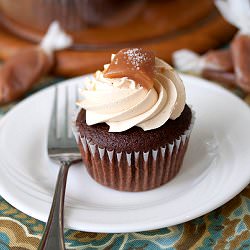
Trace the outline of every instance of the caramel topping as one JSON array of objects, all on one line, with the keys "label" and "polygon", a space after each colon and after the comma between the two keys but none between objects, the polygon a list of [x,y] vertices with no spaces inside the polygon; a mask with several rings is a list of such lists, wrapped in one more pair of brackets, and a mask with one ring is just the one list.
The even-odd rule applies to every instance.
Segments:
[{"label": "caramel topping", "polygon": [[154,75],[155,57],[153,52],[140,48],[131,48],[133,49],[127,48],[129,49],[123,49],[118,52],[115,56],[113,60],[110,64],[108,68],[104,73],[104,77],[109,78],[116,78],[127,77],[133,80],[138,84],[147,89],[151,89],[154,84]]}]

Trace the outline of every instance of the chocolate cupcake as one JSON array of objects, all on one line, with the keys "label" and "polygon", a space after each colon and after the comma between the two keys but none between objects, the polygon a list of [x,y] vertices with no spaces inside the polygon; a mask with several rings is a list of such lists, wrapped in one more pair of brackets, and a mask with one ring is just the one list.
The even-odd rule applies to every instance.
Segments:
[{"label": "chocolate cupcake", "polygon": [[113,56],[110,64],[104,66],[104,72],[97,71],[92,79],[87,80],[81,92],[84,98],[77,103],[81,109],[78,114],[74,126],[75,135],[85,164],[90,175],[99,183],[114,189],[125,191],[143,191],[159,187],[174,178],[179,171],[186,151],[193,122],[192,110],[185,103],[185,90],[182,82],[178,75],[167,63],[156,57],[151,51],[136,48],[134,49],[123,49]]}]

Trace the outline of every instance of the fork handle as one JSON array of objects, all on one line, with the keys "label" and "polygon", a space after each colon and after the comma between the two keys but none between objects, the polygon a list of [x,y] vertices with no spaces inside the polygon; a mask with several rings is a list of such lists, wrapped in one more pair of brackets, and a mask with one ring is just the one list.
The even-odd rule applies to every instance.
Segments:
[{"label": "fork handle", "polygon": [[41,241],[38,250],[65,250],[64,237],[64,203],[66,184],[68,172],[70,166],[72,162],[68,161],[62,161],[59,173],[57,179],[53,201],[50,212],[46,227]]}]

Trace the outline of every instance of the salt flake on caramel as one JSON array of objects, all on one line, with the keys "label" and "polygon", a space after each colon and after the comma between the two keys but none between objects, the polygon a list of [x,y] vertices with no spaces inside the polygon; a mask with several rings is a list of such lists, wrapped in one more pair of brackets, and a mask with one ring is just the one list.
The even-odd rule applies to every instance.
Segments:
[{"label": "salt flake on caramel", "polygon": [[118,52],[115,56],[111,62],[109,66],[104,72],[104,77],[109,78],[116,78],[127,77],[133,80],[138,84],[147,89],[151,89],[154,84],[154,76],[155,56],[153,52],[151,51],[140,48],[126,48],[128,49],[123,49]]}]

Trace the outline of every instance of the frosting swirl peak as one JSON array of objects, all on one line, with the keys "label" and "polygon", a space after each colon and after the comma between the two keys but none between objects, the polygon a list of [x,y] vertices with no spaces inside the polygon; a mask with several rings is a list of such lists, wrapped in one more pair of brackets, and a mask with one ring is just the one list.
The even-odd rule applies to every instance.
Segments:
[{"label": "frosting swirl peak", "polygon": [[[155,129],[163,125],[169,119],[175,119],[181,115],[185,105],[185,89],[181,79],[172,67],[159,58],[155,57],[151,61],[153,86],[143,85],[142,79],[151,78],[151,73],[146,71],[142,71],[143,77],[136,78],[121,73],[119,77],[111,78],[106,77],[106,72],[115,70],[111,68],[112,63],[115,63],[116,55],[111,60],[111,64],[104,66],[104,72],[97,71],[93,78],[86,80],[84,88],[79,91],[84,98],[76,104],[86,110],[86,124],[91,125],[104,122],[110,126],[109,132],[122,132],[134,126],[141,127],[144,131]],[[136,72],[142,69],[135,69],[135,74]],[[144,67],[145,65],[139,66]]]}]

